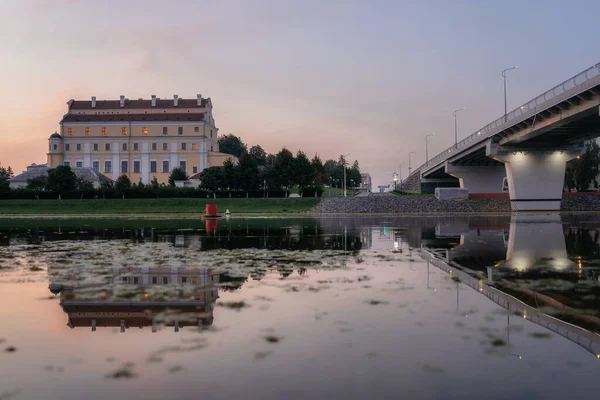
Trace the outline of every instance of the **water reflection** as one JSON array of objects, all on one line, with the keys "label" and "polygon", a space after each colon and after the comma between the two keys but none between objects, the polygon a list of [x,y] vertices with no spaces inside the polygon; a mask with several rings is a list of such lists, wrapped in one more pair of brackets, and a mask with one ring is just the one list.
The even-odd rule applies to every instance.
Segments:
[{"label": "water reflection", "polygon": [[49,286],[50,292],[60,295],[60,305],[69,318],[67,324],[70,328],[89,327],[95,332],[98,327],[119,327],[121,332],[133,327],[141,328],[152,325],[152,332],[156,332],[159,326],[173,326],[176,333],[183,326],[194,326],[201,328],[212,324],[214,304],[218,298],[219,273],[208,269],[182,269],[159,266],[160,267],[113,267],[112,271],[112,284],[100,285],[82,285],[77,283],[81,278],[79,269],[74,268],[67,272],[72,281],[70,283],[53,281],[54,270],[49,269],[51,280]]}]

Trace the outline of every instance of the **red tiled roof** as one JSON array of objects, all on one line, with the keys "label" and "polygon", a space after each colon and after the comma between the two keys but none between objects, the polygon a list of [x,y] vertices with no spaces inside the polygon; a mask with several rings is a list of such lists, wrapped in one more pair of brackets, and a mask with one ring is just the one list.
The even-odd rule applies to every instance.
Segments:
[{"label": "red tiled roof", "polygon": [[[193,108],[197,107],[197,99],[185,99],[179,98],[177,107],[174,106],[174,99],[156,99],[156,107],[152,107],[152,102],[150,99],[136,100],[130,100],[126,99],[124,102],[124,107],[120,107],[120,100],[97,100],[95,109],[91,107],[91,100],[74,100],[68,109],[73,110],[93,110],[97,109],[101,110],[110,109],[146,109],[155,108],[159,109],[166,108]],[[207,99],[203,98],[202,100],[201,107],[206,107]]]},{"label": "red tiled roof", "polygon": [[200,178],[201,173],[196,173],[198,174],[195,174],[189,177],[188,179],[190,180],[194,179],[195,180],[199,180]]},{"label": "red tiled roof", "polygon": [[203,121],[205,113],[153,113],[151,114],[107,114],[101,115],[96,114],[80,115],[75,114],[65,115],[61,122],[61,123],[66,122],[117,122],[121,121],[125,122],[136,121]]}]

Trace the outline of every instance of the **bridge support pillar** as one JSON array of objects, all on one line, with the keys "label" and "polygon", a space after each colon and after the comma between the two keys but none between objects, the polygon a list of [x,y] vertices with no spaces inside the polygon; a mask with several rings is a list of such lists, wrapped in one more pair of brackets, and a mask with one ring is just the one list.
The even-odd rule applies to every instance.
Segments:
[{"label": "bridge support pillar", "polygon": [[490,166],[459,166],[446,162],[446,173],[459,179],[461,188],[468,189],[470,194],[498,194],[502,193],[502,189],[503,181],[506,176],[506,169],[504,165]]},{"label": "bridge support pillar", "polygon": [[555,210],[560,210],[565,176],[566,162],[581,154],[583,149],[579,147],[574,147],[554,149],[526,149],[495,147],[489,146],[489,155],[497,160],[505,163],[512,211]]}]

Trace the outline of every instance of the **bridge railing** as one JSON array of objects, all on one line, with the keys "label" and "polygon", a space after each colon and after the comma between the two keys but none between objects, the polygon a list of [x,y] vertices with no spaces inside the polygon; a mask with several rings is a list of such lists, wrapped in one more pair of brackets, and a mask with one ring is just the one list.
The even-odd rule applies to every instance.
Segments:
[{"label": "bridge railing", "polygon": [[421,173],[422,170],[434,166],[451,157],[452,154],[478,143],[515,124],[523,121],[530,117],[567,99],[572,96],[574,92],[582,92],[591,88],[599,83],[600,73],[600,63],[593,66],[558,85],[532,100],[515,109],[492,122],[435,156],[415,170]]}]

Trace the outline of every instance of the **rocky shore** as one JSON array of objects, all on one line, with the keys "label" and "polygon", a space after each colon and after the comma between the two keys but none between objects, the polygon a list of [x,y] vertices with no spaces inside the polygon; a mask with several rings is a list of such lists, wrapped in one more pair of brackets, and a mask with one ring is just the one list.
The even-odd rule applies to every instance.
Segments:
[{"label": "rocky shore", "polygon": [[[409,196],[379,195],[375,194],[370,196],[345,198],[324,198],[312,211],[318,213],[412,213],[417,214],[440,213],[507,213],[511,211],[509,199],[504,197],[470,199],[466,200],[451,200],[441,201],[432,196]],[[564,196],[562,204],[562,211],[600,211],[600,196],[595,195],[587,196]]]}]

